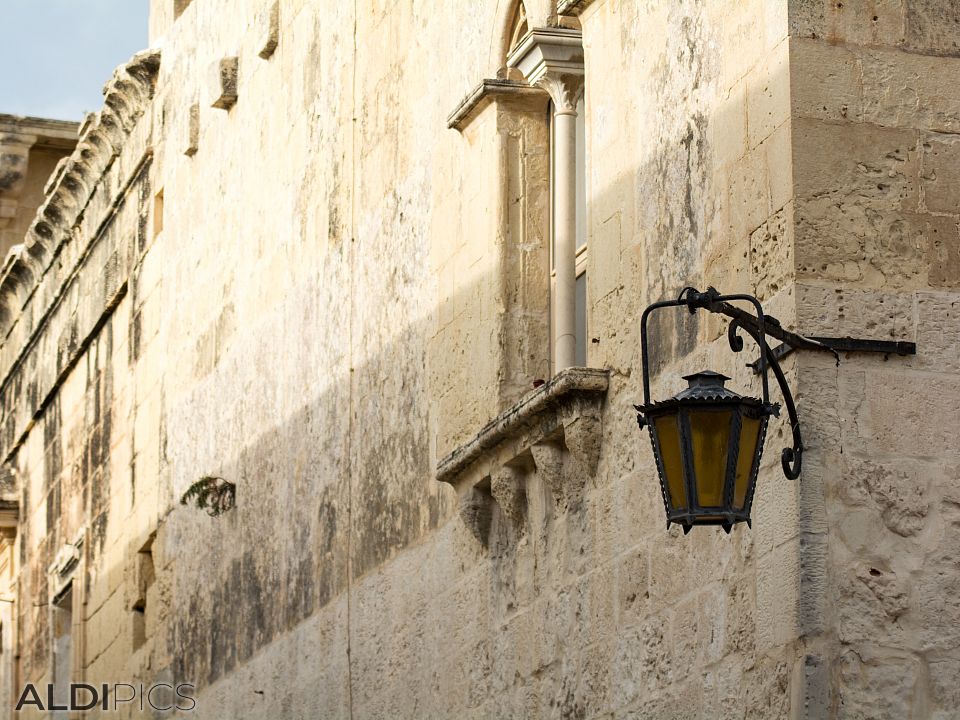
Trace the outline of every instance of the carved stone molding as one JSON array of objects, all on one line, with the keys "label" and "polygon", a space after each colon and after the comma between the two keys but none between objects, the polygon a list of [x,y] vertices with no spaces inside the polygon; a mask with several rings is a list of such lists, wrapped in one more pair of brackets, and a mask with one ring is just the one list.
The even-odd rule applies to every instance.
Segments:
[{"label": "carved stone molding", "polygon": [[0,272],[0,333],[5,334],[63,243],[68,237],[91,197],[104,171],[119,153],[128,135],[146,109],[153,95],[160,64],[160,51],[148,50],[137,54],[125,65],[117,69],[103,90],[104,106],[99,113],[88,115],[81,127],[79,140],[73,153],[58,166],[45,189],[45,199],[24,239],[23,245],[8,255]]},{"label": "carved stone molding", "polygon": [[235,56],[229,56],[214,62],[211,66],[208,73],[208,86],[207,91],[211,99],[210,105],[214,108],[228,110],[236,104],[238,97],[238,84],[239,58]]},{"label": "carved stone molding", "polygon": [[584,59],[581,31],[569,28],[552,27],[534,29],[524,37],[507,59],[508,67],[518,69],[530,84],[542,87],[550,93],[557,113],[573,113],[583,91]]},{"label": "carved stone molding", "polygon": [[257,18],[257,40],[258,56],[263,59],[268,59],[272,57],[279,43],[279,1],[273,1]]},{"label": "carved stone molding", "polygon": [[557,12],[561,15],[579,15],[589,7],[595,3],[595,0],[560,0],[558,3]]},{"label": "carved stone molding", "polygon": [[584,79],[582,75],[570,74],[550,73],[539,78],[536,84],[548,92],[554,105],[554,114],[575,114],[577,105],[583,93],[584,87]]},{"label": "carved stone molding", "polygon": [[490,422],[468,441],[451,452],[438,463],[436,478],[457,488],[462,519],[478,539],[486,545],[495,502],[504,518],[521,529],[526,520],[527,506],[526,488],[531,475],[536,473],[550,491],[558,510],[562,512],[580,503],[585,483],[596,474],[601,442],[601,408],[608,386],[608,371],[576,367],[565,369],[544,385],[532,392]]}]

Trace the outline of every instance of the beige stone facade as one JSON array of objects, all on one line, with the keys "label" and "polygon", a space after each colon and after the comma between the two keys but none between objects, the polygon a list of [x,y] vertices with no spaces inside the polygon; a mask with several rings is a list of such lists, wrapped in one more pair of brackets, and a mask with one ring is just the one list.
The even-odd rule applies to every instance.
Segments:
[{"label": "beige stone facade", "polygon": [[[84,120],[72,153],[50,176],[31,223],[0,227],[13,244],[0,277],[0,455],[0,694],[6,708],[26,683],[193,683],[197,718],[960,718],[960,235],[960,11],[948,0],[562,0],[417,2],[413,0],[152,0],[149,48],[106,83],[104,109]],[[638,430],[633,405],[642,399],[638,323],[643,307],[688,285],[756,294],[784,325],[806,335],[916,341],[916,356],[795,352],[783,360],[799,408],[806,449],[801,479],[784,480],[778,464],[790,431],[782,418],[771,425],[750,528],[667,530],[649,442]],[[529,31],[582,42],[582,109],[584,228],[575,273],[585,273],[585,367],[557,371],[551,297],[568,270],[550,250],[558,219],[557,88],[528,83],[517,45]],[[728,346],[719,318],[675,312],[654,323],[651,368],[656,398],[681,389],[680,375],[711,366],[754,395],[760,382]],[[214,518],[178,498],[204,474],[236,483],[236,507]],[[82,717],[147,717],[131,705]]]}]

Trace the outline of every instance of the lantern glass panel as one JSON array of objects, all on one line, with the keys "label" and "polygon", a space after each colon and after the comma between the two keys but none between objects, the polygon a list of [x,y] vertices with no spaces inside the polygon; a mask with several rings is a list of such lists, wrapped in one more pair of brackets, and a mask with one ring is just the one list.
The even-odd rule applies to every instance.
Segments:
[{"label": "lantern glass panel", "polygon": [[728,410],[698,410],[689,412],[690,433],[696,483],[697,501],[700,507],[718,507],[723,505],[728,449],[730,436],[732,411]]},{"label": "lantern glass panel", "polygon": [[734,490],[734,508],[741,511],[745,504],[755,457],[761,432],[761,419],[744,416],[742,420],[740,436],[740,445],[737,463]]},{"label": "lantern glass panel", "polygon": [[675,510],[687,508],[687,501],[684,486],[683,464],[678,419],[676,415],[667,415],[656,418],[654,422],[663,466],[663,471],[669,494],[670,507]]}]

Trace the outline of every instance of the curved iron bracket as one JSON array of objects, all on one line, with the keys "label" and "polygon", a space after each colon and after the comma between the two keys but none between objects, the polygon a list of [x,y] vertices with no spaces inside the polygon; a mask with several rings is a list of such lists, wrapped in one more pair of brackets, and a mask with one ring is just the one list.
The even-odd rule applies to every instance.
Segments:
[{"label": "curved iron bracket", "polygon": [[[796,338],[799,345],[832,351],[829,347],[782,329],[776,319],[766,315],[756,297],[745,294],[723,295],[711,286],[703,293],[692,287],[685,287],[676,300],[654,303],[645,309],[641,318],[641,345],[643,376],[644,405],[650,405],[647,321],[653,311],[670,307],[686,307],[692,315],[700,308],[712,313],[722,314],[732,318],[727,333],[728,341],[732,351],[739,353],[744,349],[743,338],[738,334],[741,329],[753,338],[760,348],[756,371],[761,376],[763,405],[770,414],[779,416],[779,404],[770,404],[767,371],[768,367],[772,370],[781,392],[788,414],[792,432],[792,447],[784,448],[781,454],[781,464],[785,476],[791,480],[799,477],[802,464],[803,445],[799,421],[791,391],[775,354],[765,340],[768,334],[787,342],[792,338]],[[732,301],[741,301],[750,303],[756,311],[756,316],[729,303]],[[642,428],[644,424],[642,416],[638,416],[638,422]]]},{"label": "curved iron bracket", "polygon": [[[782,449],[781,464],[785,476],[789,479],[797,479],[801,472],[803,448],[798,416],[792,394],[776,355],[765,341],[761,342],[758,331],[744,326],[738,319],[733,319],[728,327],[728,338],[731,349],[735,352],[741,352],[743,348],[743,341],[737,332],[741,328],[750,335],[759,345],[767,366],[771,369],[780,388],[787,411],[792,433],[793,446]],[[779,408],[773,414],[779,417]]]}]

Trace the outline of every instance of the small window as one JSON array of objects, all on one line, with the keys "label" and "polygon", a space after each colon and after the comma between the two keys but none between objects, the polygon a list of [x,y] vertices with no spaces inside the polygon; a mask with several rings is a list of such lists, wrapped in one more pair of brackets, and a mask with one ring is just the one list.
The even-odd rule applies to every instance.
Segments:
[{"label": "small window", "polygon": [[585,271],[577,275],[576,281],[575,296],[576,301],[575,312],[576,350],[575,358],[575,362],[578,367],[587,367],[587,359],[586,355],[587,345],[586,337],[587,333],[586,288],[586,273]]},{"label": "small window", "polygon": [[152,535],[134,558],[136,565],[135,571],[137,594],[131,607],[133,624],[133,649],[137,650],[145,644],[148,637],[148,618],[148,612],[153,610],[147,606],[155,580],[155,570],[152,552],[152,546],[156,535]]},{"label": "small window", "polygon": [[164,224],[164,193],[162,188],[154,197],[153,220],[153,238],[157,237],[162,232]]},{"label": "small window", "polygon": [[[73,597],[72,585],[52,603],[53,659],[53,696],[56,703],[65,706],[69,704],[70,696],[70,684],[73,678],[72,667]],[[54,712],[54,718],[66,718],[67,714],[63,712]]]},{"label": "small window", "polygon": [[511,24],[510,37],[508,43],[508,54],[517,46],[519,42],[529,31],[525,8],[522,2],[518,2],[515,10],[513,20]]},{"label": "small window", "polygon": [[174,19],[179,18],[180,16],[186,9],[190,4],[192,0],[173,0],[174,12]]}]

